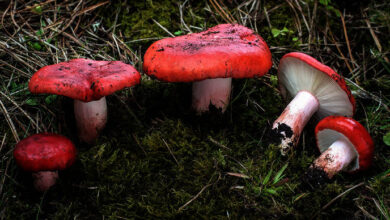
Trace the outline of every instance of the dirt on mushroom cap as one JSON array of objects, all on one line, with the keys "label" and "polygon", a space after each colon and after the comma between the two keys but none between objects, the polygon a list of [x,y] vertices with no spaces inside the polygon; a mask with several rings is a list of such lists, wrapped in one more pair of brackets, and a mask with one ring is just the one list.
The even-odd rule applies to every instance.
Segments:
[{"label": "dirt on mushroom cap", "polygon": [[136,85],[140,82],[140,75],[136,69],[130,65],[119,61],[98,61],[80,58],[56,64],[43,67],[34,74],[30,80],[29,84],[29,88],[32,93],[48,93],[61,95],[87,102],[97,100],[118,90]]},{"label": "dirt on mushroom cap", "polygon": [[220,24],[203,32],[172,38],[168,38],[160,40],[151,45],[145,53],[143,69],[146,74],[161,80],[171,82],[186,82],[197,81],[212,78],[226,78],[230,77],[237,78],[244,78],[259,77],[268,72],[272,64],[270,51],[267,45],[262,38],[251,30],[240,25],[224,24]]}]

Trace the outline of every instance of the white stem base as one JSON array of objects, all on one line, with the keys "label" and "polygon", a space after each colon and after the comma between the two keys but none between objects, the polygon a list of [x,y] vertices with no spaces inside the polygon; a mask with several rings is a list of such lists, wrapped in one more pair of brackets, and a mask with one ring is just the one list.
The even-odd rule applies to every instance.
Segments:
[{"label": "white stem base", "polygon": [[74,100],[74,109],[75,117],[78,129],[78,133],[81,140],[88,143],[92,143],[98,136],[100,132],[105,126],[107,119],[107,109],[106,98],[104,97],[99,100],[88,102],[83,102],[78,100]]},{"label": "white stem base", "polygon": [[231,86],[232,78],[217,78],[215,79],[208,79],[196,82],[193,83],[192,88],[192,107],[199,113],[205,112],[209,110],[209,105],[211,104],[220,109],[224,112],[229,102],[230,95],[231,91]]},{"label": "white stem base", "polygon": [[335,142],[314,161],[314,166],[319,169],[323,170],[328,176],[330,180],[336,173],[337,173],[343,170],[350,165],[353,160],[358,156],[351,145],[344,139],[340,139]]},{"label": "white stem base", "polygon": [[43,192],[46,191],[51,188],[51,186],[55,185],[56,182],[58,178],[58,171],[42,171],[38,172],[32,173],[33,180],[34,180],[33,184],[36,190]]},{"label": "white stem base", "polygon": [[283,112],[279,117],[273,124],[273,129],[281,140],[280,146],[282,155],[284,155],[293,147],[297,144],[301,133],[303,129],[307,123],[314,113],[318,110],[319,106],[319,102],[316,97],[309,92],[305,91],[299,91]]}]

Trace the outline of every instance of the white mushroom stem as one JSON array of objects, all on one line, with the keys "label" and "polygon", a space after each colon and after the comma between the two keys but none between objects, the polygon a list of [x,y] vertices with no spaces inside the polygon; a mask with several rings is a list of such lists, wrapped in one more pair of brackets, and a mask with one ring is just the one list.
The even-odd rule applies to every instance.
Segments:
[{"label": "white mushroom stem", "polygon": [[33,184],[36,190],[43,192],[43,191],[47,191],[51,186],[55,185],[56,182],[58,178],[58,172],[56,171],[39,171],[41,172],[36,172],[32,173],[33,181],[34,181]]},{"label": "white mushroom stem", "polygon": [[105,126],[107,119],[107,109],[106,98],[104,97],[99,100],[88,102],[78,101],[80,100],[74,100],[74,109],[75,117],[78,129],[78,133],[81,140],[87,143],[92,143],[98,136],[100,132]]},{"label": "white mushroom stem", "polygon": [[344,169],[349,166],[354,159],[356,159],[357,155],[350,143],[344,139],[341,138],[336,141],[314,161],[313,167],[324,171],[330,179],[336,174]]},{"label": "white mushroom stem", "polygon": [[292,147],[296,145],[299,139],[301,133],[303,129],[309,120],[312,116],[319,108],[319,102],[316,97],[309,92],[305,91],[299,91],[294,98],[285,109],[278,119],[276,119],[273,125],[273,129],[277,136],[281,140],[280,147],[282,155],[285,155]]},{"label": "white mushroom stem", "polygon": [[215,79],[208,79],[196,82],[193,83],[192,88],[192,107],[199,113],[205,112],[209,110],[209,105],[211,104],[215,106],[216,108],[220,109],[224,112],[229,102],[230,94],[231,90],[231,86],[232,78],[217,78]]}]

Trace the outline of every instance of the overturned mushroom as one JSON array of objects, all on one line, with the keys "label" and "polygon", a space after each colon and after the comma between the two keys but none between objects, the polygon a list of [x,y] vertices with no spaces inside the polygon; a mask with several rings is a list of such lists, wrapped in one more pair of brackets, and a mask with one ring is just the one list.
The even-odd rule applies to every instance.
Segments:
[{"label": "overturned mushroom", "polygon": [[30,80],[29,85],[29,90],[33,93],[48,93],[66,96],[74,99],[74,110],[80,139],[88,143],[94,141],[106,124],[107,118],[107,106],[105,96],[109,95],[118,90],[136,85],[140,82],[140,74],[131,65],[118,61],[97,61],[82,58],[43,67],[34,74]]},{"label": "overturned mushroom", "polygon": [[315,114],[318,120],[330,115],[353,116],[355,105],[355,101],[343,78],[330,68],[308,55],[297,52],[293,52],[284,55],[280,62],[278,70],[278,77],[281,94],[286,98],[293,98],[279,117],[273,124],[273,132],[278,139],[281,152],[284,155],[293,147],[297,144],[301,133],[303,129],[311,117]]},{"label": "overturned mushroom", "polygon": [[305,177],[306,182],[315,188],[330,180],[334,175],[342,171],[351,172],[355,172],[359,170],[365,170],[371,165],[373,156],[374,144],[369,134],[361,124],[351,118],[348,118],[340,116],[329,116],[319,122],[315,129],[317,144],[318,148],[322,154],[318,157],[310,167]]},{"label": "overturned mushroom", "polygon": [[48,133],[42,133],[33,135],[22,140],[17,144],[14,150],[14,157],[16,162],[23,170],[31,172],[34,180],[34,187],[39,191],[45,191],[55,184],[58,177],[58,170],[64,170],[71,166],[75,160],[76,156],[76,149],[72,142],[64,136]]},{"label": "overturned mushroom", "polygon": [[245,78],[260,77],[268,72],[272,64],[270,51],[267,45],[262,38],[251,30],[243,26],[235,24],[221,24],[202,32],[171,38],[162,39],[152,44],[145,53],[143,69],[146,74],[157,79],[168,82],[193,82],[192,93],[192,106],[199,113],[208,111],[210,103],[224,112],[228,104],[231,90],[231,78]]}]

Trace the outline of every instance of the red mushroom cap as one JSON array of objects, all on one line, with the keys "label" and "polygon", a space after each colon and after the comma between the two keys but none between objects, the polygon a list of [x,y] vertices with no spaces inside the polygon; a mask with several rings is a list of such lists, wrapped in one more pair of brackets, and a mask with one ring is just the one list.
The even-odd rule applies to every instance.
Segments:
[{"label": "red mushroom cap", "polygon": [[294,58],[302,61],[314,68],[327,75],[333,79],[347,95],[351,103],[353,108],[353,112],[355,112],[355,100],[346,84],[345,80],[337,73],[334,70],[327,66],[323,64],[314,58],[306,54],[299,52],[290,52],[292,53],[288,53],[283,56],[280,62],[281,63],[287,58]]},{"label": "red mushroom cap", "polygon": [[[365,170],[371,165],[372,161],[374,148],[374,144],[369,133],[367,131],[361,124],[354,120],[355,119],[339,116],[329,116],[320,121],[315,128],[315,132],[317,141],[317,145],[321,153],[330,146],[321,146],[319,139],[319,132],[323,131],[327,129],[335,131],[345,136],[352,144],[355,148],[358,155],[358,167],[353,167],[349,171]],[[338,138],[337,135],[332,135],[331,138],[336,139]],[[331,143],[336,140],[328,140],[327,143]]]},{"label": "red mushroom cap", "polygon": [[120,61],[97,61],[81,58],[56,64],[47,66],[46,66],[38,70],[31,78],[29,84],[29,88],[32,93],[48,93],[66,96],[71,98],[80,100],[86,102],[97,100],[118,90],[138,84],[140,81],[140,75],[135,68]]},{"label": "red mushroom cap", "polygon": [[237,24],[221,24],[202,32],[171,38],[162,39],[152,44],[145,53],[143,69],[146,74],[157,79],[169,82],[188,82],[197,81],[214,78],[244,78],[259,77],[268,72],[272,65],[271,54],[267,45],[261,37],[250,29]]},{"label": "red mushroom cap", "polygon": [[42,133],[33,135],[22,140],[17,144],[14,150],[14,157],[18,165],[24,170],[32,172],[47,171],[62,170],[67,168],[72,165],[75,160],[76,154],[76,149],[72,142],[67,138],[61,135],[54,134],[48,133]]}]

